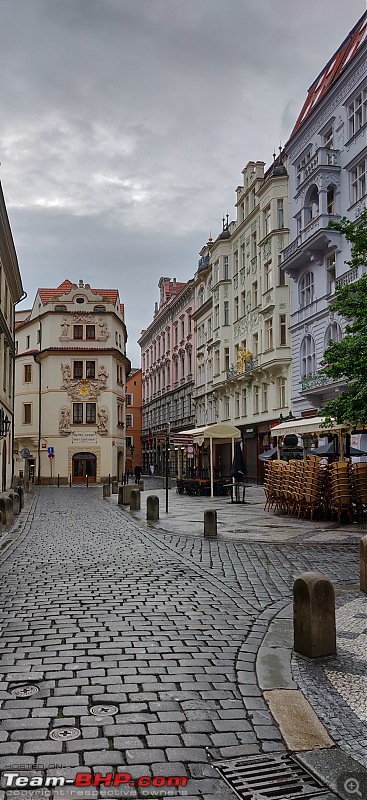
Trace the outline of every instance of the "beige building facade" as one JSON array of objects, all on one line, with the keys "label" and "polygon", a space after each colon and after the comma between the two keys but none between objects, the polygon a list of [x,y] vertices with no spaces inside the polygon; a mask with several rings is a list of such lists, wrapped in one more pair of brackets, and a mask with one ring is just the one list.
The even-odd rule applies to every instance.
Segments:
[{"label": "beige building facade", "polygon": [[10,488],[13,474],[13,446],[14,424],[13,415],[14,393],[14,360],[15,356],[14,333],[14,320],[15,306],[22,298],[24,294],[17,258],[1,185],[0,183],[0,485],[0,491],[4,491]]},{"label": "beige building facade", "polygon": [[124,312],[117,289],[95,289],[79,280],[78,284],[65,280],[59,287],[51,289],[39,289],[31,312],[18,312],[16,316],[15,421],[16,475],[24,473],[25,477],[39,483],[59,482],[68,483],[101,482],[120,476],[125,470],[125,412],[126,377],[131,367],[126,355],[127,330],[124,321]]}]

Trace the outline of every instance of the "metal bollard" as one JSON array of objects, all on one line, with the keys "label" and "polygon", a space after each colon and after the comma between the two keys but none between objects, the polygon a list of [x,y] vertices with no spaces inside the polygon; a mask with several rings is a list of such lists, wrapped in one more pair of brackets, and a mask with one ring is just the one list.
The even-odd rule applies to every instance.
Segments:
[{"label": "metal bollard", "polygon": [[331,581],[323,574],[315,571],[311,571],[302,574],[294,583],[293,587],[294,607],[293,623],[294,627],[294,651],[311,658],[316,658],[336,654],[335,592]]},{"label": "metal bollard", "polygon": [[69,486],[71,489],[72,483],[72,477],[70,473],[69,480]]},{"label": "metal bollard", "polygon": [[130,498],[130,510],[135,511],[140,510],[141,506],[141,497],[139,489],[131,489]]},{"label": "metal bollard", "polygon": [[205,510],[204,513],[204,537],[208,538],[217,536],[217,510]]},{"label": "metal bollard", "polygon": [[360,539],[360,590],[365,593],[367,593],[367,534]]},{"label": "metal bollard", "polygon": [[60,476],[58,473],[57,480],[57,485],[59,488],[60,484]]},{"label": "metal bollard", "polygon": [[159,500],[158,496],[147,496],[147,520],[159,520]]},{"label": "metal bollard", "polygon": [[86,475],[86,487],[88,488],[89,483],[88,480],[89,482],[89,477],[90,476]]}]

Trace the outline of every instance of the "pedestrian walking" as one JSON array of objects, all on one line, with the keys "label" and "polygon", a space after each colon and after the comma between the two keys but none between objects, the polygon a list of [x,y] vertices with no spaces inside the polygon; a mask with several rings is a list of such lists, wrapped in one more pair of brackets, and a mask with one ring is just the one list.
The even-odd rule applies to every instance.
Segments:
[{"label": "pedestrian walking", "polygon": [[142,473],[142,469],[141,466],[137,465],[134,470],[135,480],[135,484],[139,484],[140,478]]}]

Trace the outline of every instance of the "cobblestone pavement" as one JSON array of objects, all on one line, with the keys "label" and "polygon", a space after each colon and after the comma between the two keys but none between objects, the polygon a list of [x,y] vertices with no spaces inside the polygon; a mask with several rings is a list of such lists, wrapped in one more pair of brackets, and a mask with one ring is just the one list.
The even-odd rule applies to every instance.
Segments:
[{"label": "cobblestone pavement", "polygon": [[[294,576],[307,569],[321,569],[339,586],[357,582],[357,549],[355,543],[333,547],[313,544],[271,545],[233,541],[211,541],[148,529],[111,503],[102,501],[100,489],[71,488],[43,488],[37,495],[22,536],[5,555],[0,566],[3,634],[0,640],[0,722],[0,770],[20,768],[23,774],[65,775],[71,778],[81,769],[86,772],[130,771],[133,782],[140,776],[187,776],[188,783],[185,789],[121,787],[115,788],[59,789],[32,791],[32,798],[105,797],[185,797],[189,800],[233,800],[233,793],[225,786],[210,763],[216,759],[287,749],[257,686],[254,659],[270,620],[289,602]],[[76,740],[53,740],[49,734],[57,729],[62,733],[74,726],[82,733]],[[14,695],[11,689],[32,683],[40,690],[34,694]],[[19,794],[7,789],[3,796],[10,800]],[[94,705],[101,706],[97,717],[90,712]],[[23,790],[24,800],[30,800],[31,793]]]}]

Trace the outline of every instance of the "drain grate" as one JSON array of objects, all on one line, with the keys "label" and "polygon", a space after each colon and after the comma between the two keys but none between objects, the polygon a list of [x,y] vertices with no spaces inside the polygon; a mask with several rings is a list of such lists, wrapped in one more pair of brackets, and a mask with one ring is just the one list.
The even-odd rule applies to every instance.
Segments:
[{"label": "drain grate", "polygon": [[322,784],[302,766],[290,754],[273,754],[245,757],[227,761],[215,762],[213,765],[240,800],[297,800],[301,798],[317,797],[329,791],[326,786]]},{"label": "drain grate", "polygon": [[81,736],[81,731],[74,727],[61,727],[52,730],[49,735],[52,740],[61,741],[68,741],[76,739]]},{"label": "drain grate", "polygon": [[116,705],[95,705],[90,708],[90,714],[97,716],[111,716],[117,714],[119,709]]},{"label": "drain grate", "polygon": [[39,692],[39,687],[34,685],[28,684],[26,685],[22,685],[16,686],[10,689],[9,693],[16,697],[22,698],[26,698],[31,696]]}]

